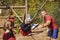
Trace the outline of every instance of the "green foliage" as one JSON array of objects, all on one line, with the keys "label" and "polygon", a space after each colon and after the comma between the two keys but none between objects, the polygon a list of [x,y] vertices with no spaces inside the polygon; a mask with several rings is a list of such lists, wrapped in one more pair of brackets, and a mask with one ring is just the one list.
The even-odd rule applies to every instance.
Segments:
[{"label": "green foliage", "polygon": [[2,2],[3,7],[4,6],[8,6],[15,3],[17,1],[15,0],[1,0]]},{"label": "green foliage", "polygon": [[58,2],[48,2],[45,7],[45,9],[49,12],[47,13],[53,14],[54,11],[56,11],[54,10],[58,8]]},{"label": "green foliage", "polygon": [[[59,27],[60,25],[59,26],[60,22],[60,8],[59,4],[60,6],[59,0],[55,0],[54,2],[49,2],[48,0],[47,4],[44,5],[46,6],[42,7],[47,10],[48,14],[52,15],[53,16],[55,20]],[[45,0],[28,0],[28,13],[32,14],[31,15],[31,19],[33,17],[37,10],[41,7]],[[24,5],[25,5],[25,0],[9,0],[11,1],[7,0],[3,0],[3,5],[12,5],[10,4],[17,6]],[[36,17],[35,16],[34,23],[41,23],[43,20],[42,15],[41,17],[40,11]],[[19,16],[22,16],[24,14],[24,10],[22,9],[15,9],[15,10]],[[15,19],[15,23],[20,23],[18,19],[16,17]],[[11,3],[11,2],[12,2],[13,3]],[[5,12],[4,11],[4,13],[5,13]],[[7,11],[7,13],[8,13],[8,12]]]},{"label": "green foliage", "polygon": [[19,26],[16,26],[17,35],[18,33],[19,35],[20,31]]},{"label": "green foliage", "polygon": [[25,0],[16,0],[16,1],[15,5],[18,6],[25,5]]},{"label": "green foliage", "polygon": [[[60,25],[59,26],[60,23],[60,15],[59,17],[60,13],[60,10],[59,12],[60,8],[60,6],[58,9],[59,1],[58,0],[54,2],[50,2],[48,1],[47,3],[43,8],[47,10],[48,14],[52,15],[53,16],[55,20],[58,25],[59,27]],[[29,1],[29,13],[33,16],[39,7],[38,6],[42,7],[40,6],[43,4],[44,0],[36,0],[38,1],[34,0],[30,0],[32,1]],[[41,15],[38,16],[40,17],[37,16],[34,21],[35,23],[39,23],[40,21],[40,24],[43,20],[41,16],[40,18]],[[39,13],[38,12],[38,14],[39,14]]]}]

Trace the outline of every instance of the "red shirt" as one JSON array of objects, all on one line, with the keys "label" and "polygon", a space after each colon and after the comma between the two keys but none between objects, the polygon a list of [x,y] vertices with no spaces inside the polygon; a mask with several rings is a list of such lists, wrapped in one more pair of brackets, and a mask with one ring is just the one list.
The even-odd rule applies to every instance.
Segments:
[{"label": "red shirt", "polygon": [[14,18],[10,18],[8,19],[12,22],[14,22]]},{"label": "red shirt", "polygon": [[15,36],[12,36],[8,33],[4,33],[3,36],[3,40],[16,40]]},{"label": "red shirt", "polygon": [[54,18],[53,20],[52,16],[47,15],[47,17],[46,15],[44,19],[46,23],[49,19],[51,22],[48,26],[49,29],[54,29],[58,28],[56,24]]}]

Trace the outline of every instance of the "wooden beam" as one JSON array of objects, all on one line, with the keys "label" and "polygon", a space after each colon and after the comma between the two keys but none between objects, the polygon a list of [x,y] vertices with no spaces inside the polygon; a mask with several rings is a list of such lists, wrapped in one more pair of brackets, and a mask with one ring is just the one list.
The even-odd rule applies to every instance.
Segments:
[{"label": "wooden beam", "polygon": [[14,10],[11,6],[10,8],[12,11],[21,22],[23,22],[23,21]]},{"label": "wooden beam", "polygon": [[11,8],[15,9],[25,8],[25,6],[0,6],[0,9],[10,9],[10,7],[13,7]]},{"label": "wooden beam", "polygon": [[[8,18],[8,16],[0,16],[0,18]],[[19,16],[21,18],[24,16]],[[14,17],[16,17],[15,15]]]},{"label": "wooden beam", "polygon": [[25,6],[26,15],[28,13],[27,10],[28,10],[27,5],[27,3],[28,5],[27,0],[25,0],[25,4],[26,8]]}]

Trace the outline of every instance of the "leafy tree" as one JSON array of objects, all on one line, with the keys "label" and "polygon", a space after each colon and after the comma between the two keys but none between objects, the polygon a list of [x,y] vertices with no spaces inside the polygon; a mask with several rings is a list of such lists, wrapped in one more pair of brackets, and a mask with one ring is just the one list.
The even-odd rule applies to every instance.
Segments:
[{"label": "leafy tree", "polygon": [[[59,24],[60,24],[60,0],[54,0],[54,2],[50,2],[49,0],[47,3],[43,8],[47,10],[48,14],[52,15],[53,16],[56,22],[60,26]],[[28,0],[28,13],[31,14],[31,19],[34,15],[36,12],[42,5],[45,2],[45,0]],[[4,6],[14,5],[14,6],[21,6],[21,5],[25,5],[25,0],[1,0],[2,1],[2,3]],[[38,15],[35,17],[34,23],[39,23],[40,22],[41,23],[43,19],[42,19],[42,17],[39,11]],[[14,9],[17,13],[19,16],[22,16],[24,14],[24,9]],[[15,23],[19,23],[19,21],[17,20],[17,18],[15,19]],[[6,12],[6,10],[3,13],[9,13],[9,12]],[[6,14],[4,14],[5,16]],[[8,14],[7,14],[8,15]],[[37,20],[38,19],[38,20]]]}]

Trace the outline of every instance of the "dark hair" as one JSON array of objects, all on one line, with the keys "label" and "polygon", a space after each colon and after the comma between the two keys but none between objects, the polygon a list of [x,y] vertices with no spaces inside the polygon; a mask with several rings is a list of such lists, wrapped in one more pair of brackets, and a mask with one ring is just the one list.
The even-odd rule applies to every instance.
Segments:
[{"label": "dark hair", "polygon": [[13,15],[13,13],[10,9],[9,13],[10,11],[10,15]]}]

